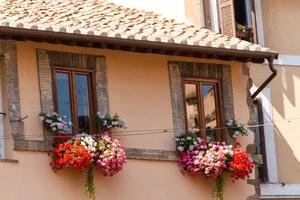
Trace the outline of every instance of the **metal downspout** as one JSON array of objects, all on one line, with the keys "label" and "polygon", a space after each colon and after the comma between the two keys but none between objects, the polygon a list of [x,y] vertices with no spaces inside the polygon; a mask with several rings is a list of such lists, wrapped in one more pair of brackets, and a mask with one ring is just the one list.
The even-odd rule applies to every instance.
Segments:
[{"label": "metal downspout", "polygon": [[258,94],[274,79],[277,74],[277,70],[275,69],[273,64],[274,58],[272,57],[268,59],[269,67],[272,73],[262,84],[251,96],[252,99],[255,99]]}]

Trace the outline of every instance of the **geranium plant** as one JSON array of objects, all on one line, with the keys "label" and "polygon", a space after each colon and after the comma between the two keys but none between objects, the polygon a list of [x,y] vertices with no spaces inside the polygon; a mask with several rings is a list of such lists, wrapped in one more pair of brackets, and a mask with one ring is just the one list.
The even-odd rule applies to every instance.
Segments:
[{"label": "geranium plant", "polygon": [[116,114],[112,116],[97,114],[96,120],[96,124],[100,133],[95,135],[79,134],[75,135],[67,134],[72,123],[64,120],[65,118],[54,112],[48,113],[39,113],[40,119],[47,130],[52,133],[54,137],[52,150],[48,153],[51,157],[50,165],[55,172],[62,169],[67,168],[78,170],[87,170],[87,177],[85,185],[85,190],[91,200],[95,200],[94,173],[95,168],[101,170],[104,176],[113,176],[119,172],[127,161],[126,159],[125,150],[117,139],[112,139],[107,132],[114,128],[125,128],[125,121],[120,119],[118,115]]},{"label": "geranium plant", "polygon": [[64,143],[56,144],[53,148],[50,153],[52,159],[50,163],[51,167],[55,171],[65,168],[69,168],[73,169],[78,170],[88,169],[91,166],[92,162],[92,158],[93,158],[87,146],[83,145],[81,139],[76,138],[65,142]]},{"label": "geranium plant", "polygon": [[54,112],[51,112],[47,113],[41,112],[39,115],[42,122],[44,126],[47,130],[48,131],[55,134],[63,133],[67,133],[69,130],[69,126],[73,125],[71,124],[73,123],[65,121],[65,117],[61,117],[58,113]]},{"label": "geranium plant", "polygon": [[196,145],[198,144],[198,140],[199,138],[194,133],[188,132],[185,134],[175,138],[176,143],[177,151],[181,152],[186,151],[193,150],[195,146]]},{"label": "geranium plant", "polygon": [[[223,188],[225,180],[225,176],[229,175],[234,181],[247,178],[251,173],[253,169],[254,165],[249,158],[246,152],[242,150],[240,146],[234,147],[231,145],[227,145],[223,142],[208,141],[198,138],[193,141],[193,148],[187,148],[183,146],[177,142],[177,148],[180,158],[179,164],[182,170],[188,174],[194,176],[201,175],[211,179],[215,180],[215,192],[217,200],[223,200]],[[180,141],[184,138],[190,137],[189,134],[186,136],[181,136],[176,138],[176,141]],[[187,143],[183,144],[186,145]]]},{"label": "geranium plant", "polygon": [[226,125],[228,128],[229,132],[232,137],[236,137],[241,136],[248,135],[248,130],[244,127],[246,126],[233,119],[226,121]]},{"label": "geranium plant", "polygon": [[112,139],[107,133],[103,135],[102,135],[97,144],[96,149],[95,157],[94,158],[96,166],[102,170],[104,176],[112,176],[116,174],[122,169],[124,164],[127,162],[126,159],[125,150],[117,139]]},{"label": "geranium plant", "polygon": [[51,167],[55,171],[65,168],[69,168],[77,170],[87,170],[87,177],[85,185],[85,190],[91,200],[95,200],[94,173],[95,168],[100,169],[105,176],[112,176],[118,173],[122,169],[124,164],[127,162],[124,148],[117,139],[112,139],[106,132],[100,137],[94,137],[90,135],[82,134],[75,136],[69,140],[59,144],[56,144],[50,153],[52,159],[50,163]]},{"label": "geranium plant", "polygon": [[97,127],[100,132],[104,132],[109,131],[114,128],[126,128],[126,124],[125,120],[121,119],[118,114],[113,114],[115,115],[111,116],[108,114],[105,115],[98,112],[96,118],[96,123]]}]

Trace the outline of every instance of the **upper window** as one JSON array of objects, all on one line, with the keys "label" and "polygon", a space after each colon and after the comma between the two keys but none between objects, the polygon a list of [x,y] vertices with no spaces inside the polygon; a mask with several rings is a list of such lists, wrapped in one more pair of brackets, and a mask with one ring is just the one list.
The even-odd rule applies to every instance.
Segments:
[{"label": "upper window", "polygon": [[220,132],[216,128],[221,126],[221,113],[219,103],[220,102],[219,97],[219,83],[216,81],[208,81],[184,80],[184,96],[186,115],[186,126],[188,131],[194,132],[200,134],[202,138],[210,139],[215,140],[221,140],[222,138]]},{"label": "upper window", "polygon": [[73,125],[71,129],[74,133],[92,133],[95,126],[93,126],[93,119],[92,115],[94,108],[93,89],[93,71],[89,70],[63,68],[55,67],[54,72],[55,83],[56,107],[57,112],[62,116],[65,116],[67,121],[71,121]]},{"label": "upper window", "polygon": [[240,38],[240,39],[255,43],[257,42],[256,23],[256,17],[254,0],[203,0],[203,16],[204,22],[203,26],[216,32],[222,31],[221,32],[226,35]]}]

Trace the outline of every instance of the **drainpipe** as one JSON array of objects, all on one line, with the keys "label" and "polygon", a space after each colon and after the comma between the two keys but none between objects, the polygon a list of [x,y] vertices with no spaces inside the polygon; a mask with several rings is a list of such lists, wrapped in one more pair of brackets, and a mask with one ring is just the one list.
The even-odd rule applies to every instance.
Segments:
[{"label": "drainpipe", "polygon": [[272,73],[262,84],[251,96],[252,99],[255,99],[258,94],[274,79],[277,74],[277,70],[275,69],[273,64],[274,58],[272,57],[268,59],[269,66],[270,70]]}]

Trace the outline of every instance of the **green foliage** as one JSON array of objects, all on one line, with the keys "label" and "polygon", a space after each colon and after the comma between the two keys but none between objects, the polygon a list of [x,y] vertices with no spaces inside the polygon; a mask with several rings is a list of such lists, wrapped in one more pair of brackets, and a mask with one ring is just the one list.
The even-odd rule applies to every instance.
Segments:
[{"label": "green foliage", "polygon": [[246,136],[248,135],[248,131],[245,127],[244,125],[233,119],[234,120],[229,120],[226,122],[226,126],[227,126],[229,131],[230,131],[232,137],[242,136],[246,135]]},{"label": "green foliage", "polygon": [[88,169],[86,182],[85,187],[85,191],[88,195],[90,200],[95,200],[95,194],[94,177],[94,165],[91,165],[89,169]]},{"label": "green foliage", "polygon": [[225,182],[225,176],[223,175],[221,175],[216,178],[215,187],[215,194],[216,200],[221,200],[225,199],[223,197],[223,193]]},{"label": "green foliage", "polygon": [[188,132],[184,134],[175,138],[176,144],[176,150],[179,151],[190,151],[194,149],[195,145],[199,144],[198,143],[198,136],[194,133]]}]

